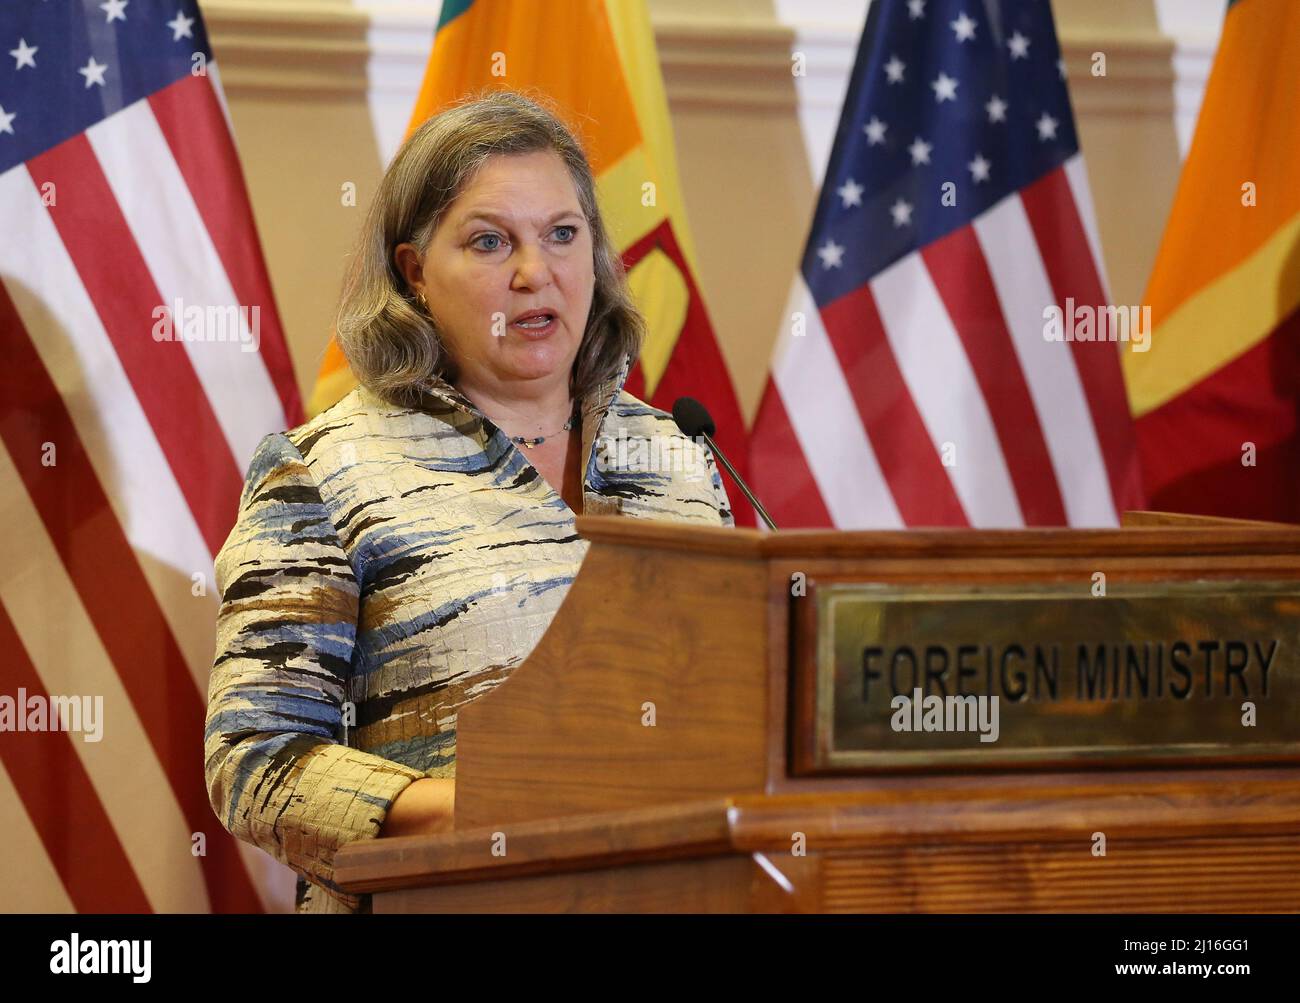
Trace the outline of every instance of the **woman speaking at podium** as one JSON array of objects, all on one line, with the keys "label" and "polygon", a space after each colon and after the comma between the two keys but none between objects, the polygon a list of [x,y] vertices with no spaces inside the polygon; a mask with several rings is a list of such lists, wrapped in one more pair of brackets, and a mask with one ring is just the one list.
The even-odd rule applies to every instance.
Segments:
[{"label": "woman speaking at podium", "polygon": [[[410,136],[386,171],[367,216],[337,314],[337,338],[361,385],[309,423],[263,438],[250,464],[235,526],[216,559],[221,599],[205,734],[205,772],[211,803],[223,826],[298,872],[298,912],[366,912],[369,898],[346,895],[332,881],[335,850],[356,838],[442,831],[451,828],[458,709],[498,685],[533,649],[568,591],[588,547],[574,530],[581,511],[732,526],[729,503],[709,450],[681,436],[671,418],[621,389],[646,331],[598,208],[591,169],[577,140],[554,114],[519,94],[500,91],[443,111]],[[627,462],[673,456],[680,463]]]}]

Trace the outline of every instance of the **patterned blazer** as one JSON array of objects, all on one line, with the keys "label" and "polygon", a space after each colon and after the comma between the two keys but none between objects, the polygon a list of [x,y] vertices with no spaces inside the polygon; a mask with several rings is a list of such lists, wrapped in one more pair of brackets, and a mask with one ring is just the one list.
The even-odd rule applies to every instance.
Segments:
[{"label": "patterned blazer", "polygon": [[[396,795],[420,777],[455,777],[457,710],[500,683],[532,651],[568,591],[589,545],[575,533],[574,513],[508,437],[449,384],[437,383],[419,408],[394,407],[362,387],[298,428],[265,436],[251,461],[235,525],[215,562],[221,602],[205,732],[205,777],[212,807],[226,829],[298,872],[298,912],[368,912],[369,896],[348,896],[333,883],[333,854],[348,841],[376,836]],[[623,391],[630,358],[617,376],[581,401],[584,512],[734,526],[728,500],[710,450],[680,435],[671,417]]]}]

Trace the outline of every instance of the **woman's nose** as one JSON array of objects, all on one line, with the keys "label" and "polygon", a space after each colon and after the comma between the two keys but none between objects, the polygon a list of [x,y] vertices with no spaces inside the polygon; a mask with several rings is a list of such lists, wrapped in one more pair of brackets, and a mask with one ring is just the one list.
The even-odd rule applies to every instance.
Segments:
[{"label": "woman's nose", "polygon": [[515,258],[515,271],[512,288],[541,288],[551,283],[551,270],[543,249],[539,243],[525,242],[518,246]]}]

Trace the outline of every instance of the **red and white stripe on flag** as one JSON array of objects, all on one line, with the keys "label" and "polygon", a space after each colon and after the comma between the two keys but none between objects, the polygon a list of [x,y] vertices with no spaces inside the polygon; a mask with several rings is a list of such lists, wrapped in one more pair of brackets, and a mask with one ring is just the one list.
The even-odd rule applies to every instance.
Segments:
[{"label": "red and white stripe on flag", "polygon": [[971,223],[893,263],[863,287],[817,310],[801,276],[796,280],[785,317],[802,316],[802,327],[787,324],[777,341],[772,369],[752,435],[751,474],[757,492],[781,527],[892,528],[926,526],[1114,526],[1123,510],[1141,503],[1128,406],[1114,342],[1052,341],[1045,336],[1044,305],[1065,303],[1106,304],[1108,297],[1082,155],[1076,153],[1065,164],[995,205]]},{"label": "red and white stripe on flag", "polygon": [[[204,786],[202,734],[217,607],[212,561],[234,522],[244,472],[261,436],[301,422],[302,409],[255,230],[214,62],[204,75],[185,76],[0,175],[0,322],[6,361],[0,369],[0,564],[0,630],[6,694],[103,696],[101,740],[57,730],[0,737],[0,825],[17,850],[0,854],[0,909],[41,911],[247,911],[292,907],[292,873],[229,836],[212,813]],[[225,340],[187,336],[184,309],[240,308],[237,331]],[[169,341],[157,322],[178,305]]]}]

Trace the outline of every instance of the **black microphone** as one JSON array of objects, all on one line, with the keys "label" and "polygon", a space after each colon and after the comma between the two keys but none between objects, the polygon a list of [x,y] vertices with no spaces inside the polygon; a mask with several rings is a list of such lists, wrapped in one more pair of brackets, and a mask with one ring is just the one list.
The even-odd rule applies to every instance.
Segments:
[{"label": "black microphone", "polygon": [[712,436],[716,433],[716,426],[707,409],[696,398],[682,397],[677,399],[672,408],[672,415],[678,427],[685,436],[693,440],[698,436],[702,436],[707,444],[724,466],[769,529],[776,531],[777,527],[762,505],[713,440]]}]

